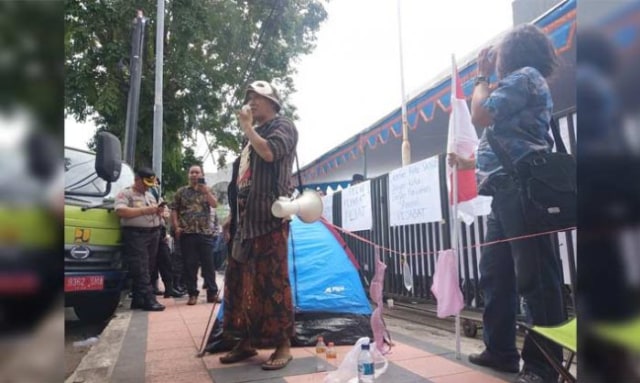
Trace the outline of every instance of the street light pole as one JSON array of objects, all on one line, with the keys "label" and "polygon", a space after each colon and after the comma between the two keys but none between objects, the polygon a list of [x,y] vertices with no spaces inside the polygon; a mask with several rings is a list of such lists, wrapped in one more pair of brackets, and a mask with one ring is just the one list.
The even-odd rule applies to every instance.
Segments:
[{"label": "street light pole", "polygon": [[142,11],[138,9],[136,17],[133,21],[132,43],[130,69],[130,84],[128,96],[127,114],[125,126],[124,159],[131,167],[135,167],[135,153],[138,118],[139,102],[141,81],[142,59],[142,54],[144,43],[144,36],[147,19],[144,16]]},{"label": "street light pole", "polygon": [[408,166],[411,162],[411,156],[410,145],[408,135],[408,128],[406,104],[406,96],[404,82],[403,50],[402,45],[402,33],[401,10],[401,0],[398,0],[397,6],[398,24],[399,50],[400,62],[400,68],[402,100],[401,108],[402,134],[403,134],[401,151],[402,159],[402,166]]},{"label": "street light pole", "polygon": [[163,141],[163,59],[164,37],[164,15],[165,11],[164,4],[164,0],[157,0],[157,14],[156,37],[156,54],[155,77],[155,92],[154,113],[153,136],[153,150],[152,155],[153,169],[156,175],[162,179],[162,163]]}]

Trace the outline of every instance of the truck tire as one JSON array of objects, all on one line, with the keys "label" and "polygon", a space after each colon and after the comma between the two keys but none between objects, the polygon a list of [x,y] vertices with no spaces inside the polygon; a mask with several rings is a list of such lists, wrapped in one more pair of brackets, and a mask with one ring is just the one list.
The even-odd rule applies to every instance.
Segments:
[{"label": "truck tire", "polygon": [[73,307],[76,315],[81,321],[89,323],[100,323],[109,320],[114,314],[120,302],[120,294],[109,294],[97,299],[93,299],[90,301],[85,301]]}]

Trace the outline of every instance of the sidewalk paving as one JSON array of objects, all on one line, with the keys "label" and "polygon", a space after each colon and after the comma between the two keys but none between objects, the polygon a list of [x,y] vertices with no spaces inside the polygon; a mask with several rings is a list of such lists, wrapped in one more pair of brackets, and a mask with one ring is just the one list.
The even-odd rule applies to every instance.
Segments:
[{"label": "sidewalk paving", "polygon": [[[231,383],[254,382],[283,383],[322,382],[327,372],[315,373],[316,365],[315,349],[311,347],[292,348],[293,361],[284,369],[275,371],[263,371],[260,367],[273,350],[260,350],[258,355],[243,362],[230,365],[221,365],[218,359],[221,354],[208,354],[201,358],[197,357],[213,305],[206,303],[205,294],[201,294],[198,304],[193,306],[186,305],[187,298],[159,300],[168,307],[162,312],[128,311],[129,301],[125,300],[123,307],[105,330],[99,341],[90,351],[72,375],[67,379],[67,383],[94,382],[146,382]],[[389,369],[376,382],[410,383],[417,382],[452,383],[458,382],[493,383],[512,381],[516,375],[500,374],[468,363],[464,354],[460,360],[456,360],[454,351],[418,338],[392,331],[392,336],[396,345],[389,356]],[[337,346],[338,357],[334,370],[352,346]],[[215,313],[220,308],[216,304]]]}]

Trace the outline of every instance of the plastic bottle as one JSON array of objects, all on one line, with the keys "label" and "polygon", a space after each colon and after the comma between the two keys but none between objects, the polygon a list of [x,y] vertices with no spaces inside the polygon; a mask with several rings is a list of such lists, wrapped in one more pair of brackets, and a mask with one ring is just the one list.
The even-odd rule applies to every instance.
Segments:
[{"label": "plastic bottle", "polygon": [[327,364],[332,365],[336,365],[337,361],[337,354],[334,342],[329,342],[326,350],[326,354]]},{"label": "plastic bottle", "polygon": [[325,359],[326,347],[324,340],[322,336],[319,336],[317,341],[316,348],[316,355],[317,363],[316,370],[319,372],[326,371],[326,363]]},{"label": "plastic bottle", "polygon": [[374,383],[374,365],[372,356],[369,350],[370,348],[369,344],[362,344],[360,353],[358,357],[358,383]]}]

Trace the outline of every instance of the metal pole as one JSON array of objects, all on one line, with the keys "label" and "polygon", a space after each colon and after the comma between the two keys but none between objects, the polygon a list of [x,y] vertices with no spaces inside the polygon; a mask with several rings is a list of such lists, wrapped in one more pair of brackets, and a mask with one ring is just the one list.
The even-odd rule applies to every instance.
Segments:
[{"label": "metal pole", "polygon": [[401,114],[402,112],[402,130],[403,136],[401,153],[402,155],[402,166],[408,166],[411,162],[411,158],[410,145],[408,137],[408,128],[406,104],[406,96],[404,82],[403,54],[402,41],[402,33],[401,10],[401,0],[398,0],[397,6],[398,24],[399,50],[400,62],[401,89],[402,95]]},{"label": "metal pole", "polygon": [[[456,259],[456,283],[459,283],[460,278],[459,274],[460,244],[459,225],[457,217],[458,213],[458,181],[457,164],[453,168],[452,192],[453,196],[453,202],[451,218],[452,246]],[[455,357],[459,360],[461,359],[460,348],[460,313],[458,312],[455,317],[455,340],[456,346]]]},{"label": "metal pole", "polygon": [[137,10],[137,15],[133,22],[132,45],[130,63],[130,84],[128,97],[127,114],[125,129],[124,158],[127,163],[134,168],[135,165],[135,154],[138,118],[139,101],[141,81],[142,54],[144,42],[144,33],[147,19],[144,16],[141,10]]},{"label": "metal pole", "polygon": [[164,0],[157,0],[157,14],[156,37],[156,55],[155,78],[155,94],[154,113],[153,136],[153,150],[152,155],[153,169],[157,177],[162,177],[163,138],[163,65],[164,19]]},{"label": "metal pole", "polygon": [[[453,169],[452,186],[453,202],[451,218],[452,246],[456,259],[456,283],[459,284],[460,278],[459,268],[460,252],[461,248],[460,243],[460,236],[459,232],[460,226],[458,222],[458,166],[454,164]],[[460,343],[460,313],[458,312],[455,317],[455,339],[456,347],[455,356],[457,360],[461,360]],[[455,112],[453,105],[455,90],[454,86],[456,86],[454,81],[452,81],[451,100],[452,109],[451,110],[452,115],[451,117],[454,122],[457,119],[453,115]],[[452,71],[452,76],[457,76],[457,67],[454,56],[452,54],[452,67],[456,71]],[[453,132],[449,132],[450,135],[454,134],[455,128]],[[452,149],[455,150],[455,144]]]}]

